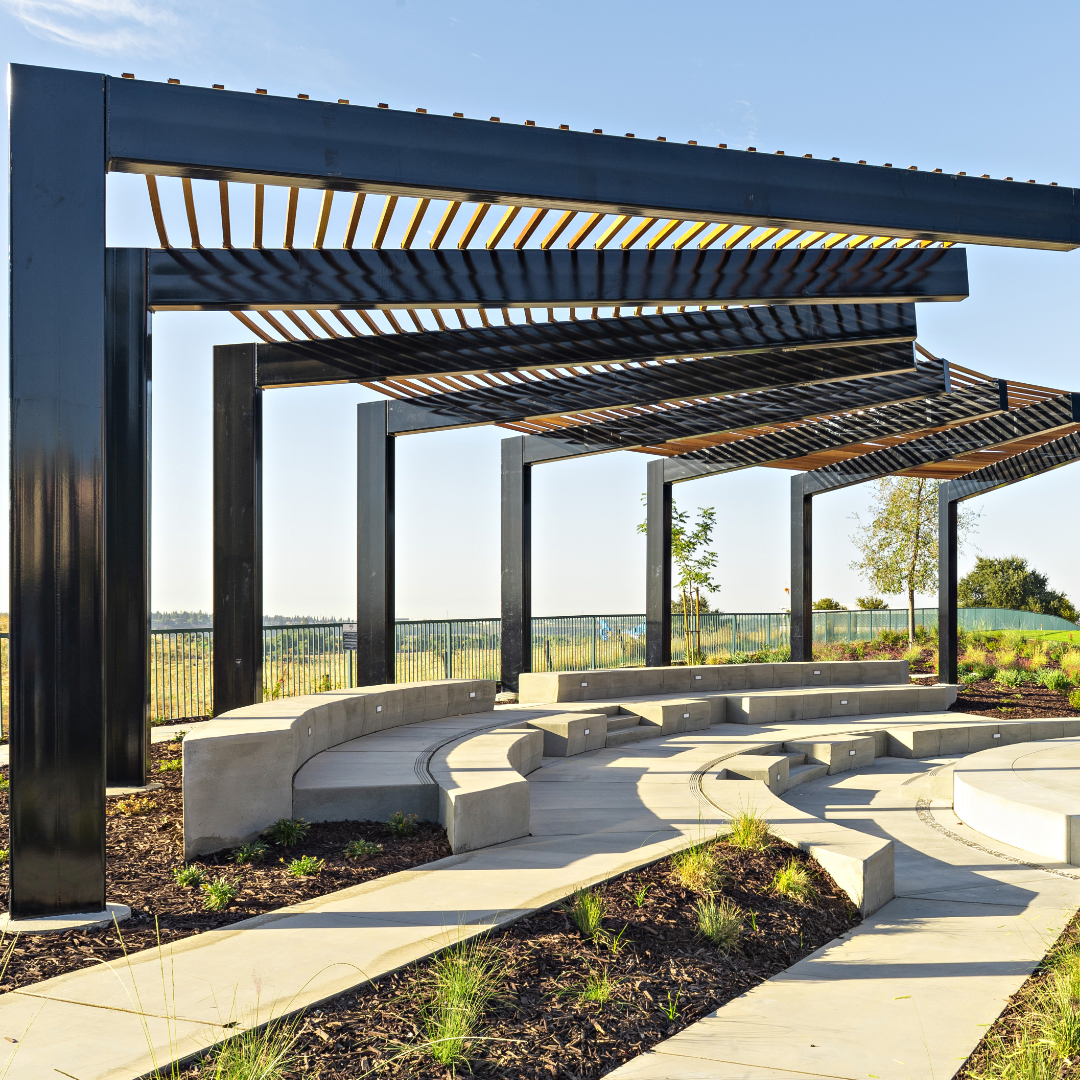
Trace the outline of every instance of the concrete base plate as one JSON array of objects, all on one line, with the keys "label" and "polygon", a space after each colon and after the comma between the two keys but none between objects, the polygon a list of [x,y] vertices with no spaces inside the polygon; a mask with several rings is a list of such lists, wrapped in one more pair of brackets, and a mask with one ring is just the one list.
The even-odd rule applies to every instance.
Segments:
[{"label": "concrete base plate", "polygon": [[122,904],[108,903],[104,911],[91,912],[23,919],[11,919],[9,913],[0,914],[0,933],[27,934],[58,933],[76,929],[89,929],[110,926],[114,920],[119,923],[130,917],[131,913],[130,907]]},{"label": "concrete base plate", "polygon": [[159,782],[152,782],[142,786],[109,786],[106,790],[107,798],[123,796],[143,794],[158,790],[162,788],[163,784]]}]

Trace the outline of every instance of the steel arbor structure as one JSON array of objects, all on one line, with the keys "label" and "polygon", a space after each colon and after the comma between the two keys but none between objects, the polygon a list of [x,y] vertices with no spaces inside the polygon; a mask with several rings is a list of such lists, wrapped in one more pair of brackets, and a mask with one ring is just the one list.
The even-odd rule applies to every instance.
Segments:
[{"label": "steel arbor structure", "polygon": [[[939,680],[948,683],[957,683],[958,616],[957,611],[957,511],[960,502],[1007,486],[1080,460],[1080,433],[1075,432],[1021,452],[942,483],[938,489],[939,530],[938,548],[939,643]],[[1073,395],[1074,402],[1080,395]]]},{"label": "steel arbor structure", "polygon": [[[843,245],[855,277],[842,295],[822,291],[818,303],[883,297],[857,281],[862,267],[877,264],[879,282],[896,273],[891,299],[922,298],[906,262],[931,244],[968,241],[1067,250],[1080,244],[1080,218],[1073,189],[639,140],[114,78],[105,75],[14,65],[10,70],[11,404],[11,914],[20,917],[103,909],[106,756],[115,770],[145,770],[145,637],[137,643],[135,629],[146,617],[145,544],[149,311],[182,305],[253,312],[285,339],[294,335],[269,309],[279,309],[306,336],[334,333],[330,319],[357,334],[343,307],[399,327],[391,309],[397,305],[422,329],[421,307],[439,324],[441,310],[508,310],[566,302],[575,264],[584,267],[582,307],[601,304],[591,277],[602,263],[637,281],[625,303],[704,304],[696,271],[712,265],[710,281],[734,281],[751,250],[761,270],[751,289],[783,302],[773,284],[800,278],[812,291],[826,252]],[[162,249],[170,247],[156,183],[162,176],[182,179],[193,251],[146,258],[105,251],[106,173],[144,173]],[[457,213],[469,204],[457,254],[356,258],[353,241],[365,198],[384,199],[372,247],[381,250],[399,199],[416,200],[401,248],[409,250],[431,202],[446,204],[429,247],[438,249]],[[295,255],[296,204],[303,188],[323,192],[314,248],[323,249],[335,193],[353,196],[342,257],[354,269],[338,278],[341,261]],[[210,255],[199,240],[190,180],[214,180],[221,188],[222,256]],[[252,184],[256,222],[252,253],[232,251],[228,190],[231,184]],[[262,252],[264,187],[289,189],[284,253]],[[657,275],[631,249],[640,241],[652,254],[667,243],[681,258],[659,254],[686,284],[684,296],[657,299],[647,286]],[[617,241],[616,259],[551,257],[552,274],[536,276],[530,242],[546,255],[561,237],[573,253],[589,238],[600,254]],[[132,740],[124,724],[107,743],[105,720],[121,703],[142,710]],[[468,246],[492,206],[499,221],[476,259]],[[494,294],[483,293],[473,270],[494,283],[504,262],[519,267]],[[249,289],[263,272],[278,285],[265,310]],[[160,266],[184,266],[187,273],[162,292]],[[440,280],[441,268],[457,261],[457,283]],[[271,337],[253,317],[241,316],[260,337]],[[957,295],[944,277],[930,291]],[[313,298],[316,278],[327,291]]]}]

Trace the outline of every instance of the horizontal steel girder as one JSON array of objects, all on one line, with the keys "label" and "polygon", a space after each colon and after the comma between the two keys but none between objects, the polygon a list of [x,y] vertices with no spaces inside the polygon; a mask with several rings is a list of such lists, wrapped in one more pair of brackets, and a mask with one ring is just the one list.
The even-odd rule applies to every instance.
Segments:
[{"label": "horizontal steel girder", "polygon": [[732,303],[810,304],[962,300],[969,292],[965,249],[786,250],[748,249],[669,250],[332,250],[200,249],[150,250],[149,255],[149,301],[152,310],[325,309],[371,309],[383,307],[493,308],[727,304]]},{"label": "horizontal steel girder", "polygon": [[997,462],[964,476],[948,482],[950,500],[957,501],[968,499],[1080,460],[1080,433],[1072,433],[1063,437]]},{"label": "horizontal steel girder", "polygon": [[[744,356],[708,358],[681,363],[624,368],[568,378],[551,378],[393,402],[390,407],[389,429],[394,435],[479,424],[502,423],[595,410],[709,398],[721,395],[756,393],[752,404],[747,402],[745,415],[759,417],[770,407],[756,395],[758,391],[805,388],[795,394],[798,409],[815,400],[827,401],[818,388],[837,381],[849,382],[891,374],[914,373],[913,346],[907,342],[820,349],[755,353],[749,363]],[[777,409],[783,414],[788,398],[781,397]],[[804,416],[834,410],[819,408]]]},{"label": "horizontal steel girder", "polygon": [[903,472],[1026,437],[1042,434],[1080,423],[1080,394],[1065,393],[1056,397],[993,416],[989,416],[908,442],[808,472],[804,478],[804,491],[809,494],[832,490]]},{"label": "horizontal steel girder", "polygon": [[525,436],[524,457],[531,464],[617,450],[652,446],[675,440],[713,435],[763,425],[795,422],[819,415],[935,398],[948,393],[944,371],[940,368],[868,379],[831,383],[821,386],[784,388],[759,394],[692,404],[678,408],[647,411],[590,424],[576,425],[545,434]]},{"label": "horizontal steel girder", "polygon": [[1080,244],[1080,217],[1073,189],[594,134],[105,77],[108,124],[107,161],[112,170],[346,190],[371,191],[617,213],[814,228],[840,226],[852,232],[1066,249]]},{"label": "horizontal steel girder", "polygon": [[[509,370],[533,367],[553,368],[599,363],[626,363],[699,356],[728,356],[765,351],[914,340],[916,329],[913,305],[831,305],[811,308],[751,308],[428,332],[315,341],[260,344],[258,348],[261,386],[344,380],[368,381],[394,377]],[[732,391],[764,388],[776,384],[774,374],[760,381],[754,374],[736,375],[731,360],[701,372],[730,372],[719,386],[705,379],[697,391],[713,393],[729,384]],[[882,367],[865,368],[863,374],[880,374]],[[792,370],[802,366],[792,353]],[[823,377],[845,377],[838,367],[837,374]],[[803,381],[783,376],[782,382]]]},{"label": "horizontal steel girder", "polygon": [[[801,457],[809,454],[941,426],[987,417],[1002,411],[1006,404],[1004,385],[995,383],[949,394],[929,401],[885,406],[859,414],[833,417],[806,425],[729,443],[667,459],[665,465],[665,480],[671,484],[704,476]],[[852,460],[861,462],[872,454]]]}]

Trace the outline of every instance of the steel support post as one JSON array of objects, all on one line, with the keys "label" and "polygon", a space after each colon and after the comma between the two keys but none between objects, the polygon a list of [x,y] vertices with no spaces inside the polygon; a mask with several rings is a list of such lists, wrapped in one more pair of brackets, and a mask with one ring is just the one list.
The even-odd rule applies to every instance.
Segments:
[{"label": "steel support post", "polygon": [[938,609],[939,682],[954,685],[957,681],[958,616],[957,611],[957,531],[958,509],[957,500],[951,497],[951,484],[943,481],[938,488],[939,528]]},{"label": "steel support post", "polygon": [[791,571],[790,588],[791,610],[791,661],[805,662],[812,660],[813,619],[812,610],[812,584],[813,570],[812,547],[812,495],[807,492],[804,482],[805,474],[793,475],[791,486]]},{"label": "steel support post", "polygon": [[671,662],[671,554],[672,484],[665,482],[666,458],[649,461],[647,469],[647,568],[646,591],[646,666],[669,666]]},{"label": "steel support post", "polygon": [[253,344],[214,347],[213,505],[214,687],[214,715],[262,701],[263,636],[262,629],[262,532],[261,479],[262,434],[261,427],[262,393],[256,382],[256,352]]},{"label": "steel support post", "polygon": [[377,685],[396,682],[394,628],[395,606],[395,453],[394,438],[388,434],[386,400],[358,404],[357,424],[357,685]]},{"label": "steel support post", "polygon": [[11,529],[10,534],[10,912],[17,918],[103,910],[105,903],[105,738],[103,705],[105,512],[103,447],[105,246],[105,79],[98,75],[14,65],[10,69],[10,454]]},{"label": "steel support post", "polygon": [[531,485],[532,465],[524,461],[524,437],[502,439],[501,453],[501,682],[504,689],[517,692],[519,675],[532,669],[531,604]]},{"label": "steel support post", "polygon": [[151,341],[147,294],[146,251],[141,249],[107,249],[106,264],[105,385],[105,687],[106,773],[108,785],[137,786],[145,785],[149,743],[149,641],[150,415]]}]

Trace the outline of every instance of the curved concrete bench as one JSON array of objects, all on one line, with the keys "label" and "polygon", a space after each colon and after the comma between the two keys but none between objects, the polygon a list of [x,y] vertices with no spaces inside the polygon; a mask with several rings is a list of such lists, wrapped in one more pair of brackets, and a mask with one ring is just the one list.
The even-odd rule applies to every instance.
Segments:
[{"label": "curved concrete bench", "polygon": [[433,682],[371,686],[282,699],[241,708],[192,727],[183,742],[183,777],[185,857],[208,853],[255,840],[263,830],[281,817],[294,817],[293,776],[308,760],[333,746],[373,733],[440,718],[494,710],[495,682],[488,680],[446,680]]},{"label": "curved concrete bench", "polygon": [[953,805],[956,814],[965,824],[1003,843],[1059,861],[1080,865],[1080,738],[1069,738],[998,747],[973,754],[953,766]]},{"label": "curved concrete bench", "polygon": [[530,830],[530,788],[525,777],[540,767],[543,754],[544,734],[541,730],[522,725],[496,729],[468,736],[437,751],[432,757],[429,769],[439,789],[439,821],[446,829],[448,841],[454,854],[486,847],[528,835]]}]

